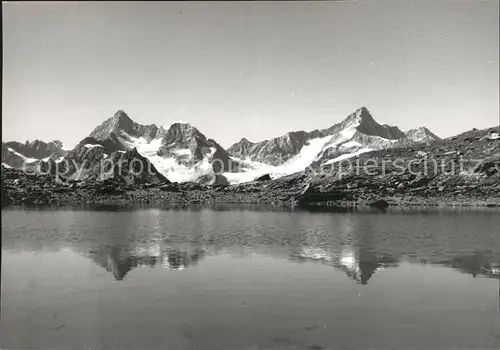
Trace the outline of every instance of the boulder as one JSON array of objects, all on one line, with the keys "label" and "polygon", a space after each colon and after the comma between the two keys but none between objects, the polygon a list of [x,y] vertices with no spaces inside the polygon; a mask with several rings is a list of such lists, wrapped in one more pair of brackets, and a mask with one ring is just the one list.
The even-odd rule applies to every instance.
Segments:
[{"label": "boulder", "polygon": [[230,185],[228,180],[225,176],[218,174],[207,174],[199,177],[195,182],[199,184],[206,185],[213,185],[226,186]]},{"label": "boulder", "polygon": [[254,181],[267,181],[271,180],[271,178],[270,174],[267,174],[263,175],[255,179]]},{"label": "boulder", "polygon": [[386,211],[389,206],[389,203],[386,201],[382,199],[380,199],[373,202],[369,203],[370,206],[378,209],[384,211]]}]

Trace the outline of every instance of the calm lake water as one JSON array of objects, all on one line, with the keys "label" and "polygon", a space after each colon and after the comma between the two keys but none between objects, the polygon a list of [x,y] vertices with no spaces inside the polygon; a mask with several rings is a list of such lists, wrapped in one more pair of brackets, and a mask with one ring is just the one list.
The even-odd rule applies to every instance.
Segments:
[{"label": "calm lake water", "polygon": [[45,349],[53,348],[174,349],[197,349],[201,350],[401,348],[424,349],[495,349],[500,348],[500,282],[495,274],[500,264],[500,210],[391,210],[387,213],[369,212],[338,213],[297,211],[287,212],[231,208],[222,210],[146,208],[127,210],[102,207],[91,210],[2,210],[2,293],[1,348]]}]

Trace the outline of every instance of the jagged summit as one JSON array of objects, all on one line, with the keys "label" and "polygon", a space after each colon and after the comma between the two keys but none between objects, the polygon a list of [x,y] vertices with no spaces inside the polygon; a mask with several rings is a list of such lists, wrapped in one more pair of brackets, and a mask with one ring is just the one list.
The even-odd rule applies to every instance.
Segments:
[{"label": "jagged summit", "polygon": [[165,130],[162,126],[159,127],[154,124],[144,125],[136,123],[122,110],[118,110],[113,116],[105,121],[94,129],[89,136],[99,140],[103,140],[109,137],[113,134],[118,134],[116,135],[124,134],[125,138],[129,136],[137,138],[144,138],[148,140],[164,136]]},{"label": "jagged summit", "polygon": [[182,122],[173,122],[167,130],[165,136],[170,135],[184,135],[188,137],[192,135],[202,135],[200,131],[196,128],[190,124],[186,122],[180,123]]},{"label": "jagged summit", "polygon": [[109,118],[99,125],[91,132],[89,136],[99,140],[105,139],[111,133],[114,131],[118,131],[121,128],[125,129],[128,124],[133,123],[132,119],[122,110],[118,110],[118,111],[114,113],[113,117]]},{"label": "jagged summit", "polygon": [[115,113],[112,118],[113,122],[113,130],[124,129],[124,130],[129,129],[136,123],[121,109],[116,112]]},{"label": "jagged summit", "polygon": [[159,152],[162,153],[168,153],[168,150],[173,149],[177,149],[196,148],[196,145],[202,143],[206,143],[206,139],[205,135],[201,133],[198,129],[191,125],[187,123],[174,123],[169,127],[164,136],[162,140],[162,147]]},{"label": "jagged summit", "polygon": [[332,126],[332,127],[322,130],[323,135],[331,135],[352,127],[365,135],[381,137],[385,139],[394,140],[403,137],[404,134],[398,127],[385,124],[379,124],[373,117],[367,108],[363,106],[347,117],[341,122]]},{"label": "jagged summit", "polygon": [[362,109],[360,119],[362,120],[357,128],[358,131],[367,135],[374,136],[378,136],[387,139],[391,140],[395,140],[400,138],[404,136],[404,133],[396,126],[390,126],[386,124],[381,125],[375,120],[366,108]]},{"label": "jagged summit", "polygon": [[125,111],[121,109],[119,109],[114,113],[113,118],[115,120],[120,120],[129,121],[133,122],[131,118],[127,115]]},{"label": "jagged summit", "polygon": [[426,126],[420,125],[421,126],[417,126],[417,128],[413,129],[409,129],[412,130],[418,130],[434,135]]},{"label": "jagged summit", "polygon": [[253,142],[252,142],[246,138],[244,137],[238,142],[240,143],[253,144]]},{"label": "jagged summit", "polygon": [[346,118],[345,121],[353,121],[355,120],[360,121],[363,119],[365,119],[374,120],[372,116],[367,107],[363,106],[359,108],[353,113]]}]

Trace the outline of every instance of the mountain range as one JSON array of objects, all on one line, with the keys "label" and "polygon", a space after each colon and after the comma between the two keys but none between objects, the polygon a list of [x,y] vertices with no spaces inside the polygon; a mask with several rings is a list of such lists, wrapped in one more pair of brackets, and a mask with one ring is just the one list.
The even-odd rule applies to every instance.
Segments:
[{"label": "mountain range", "polygon": [[[342,121],[327,128],[310,131],[296,131],[268,140],[252,142],[245,138],[225,149],[213,139],[207,137],[194,126],[183,122],[175,122],[167,128],[153,124],[143,125],[135,122],[121,109],[93,130],[71,150],[65,149],[60,141],[45,142],[38,140],[31,142],[2,142],[2,166],[18,168],[29,166],[44,169],[58,169],[59,175],[67,179],[80,180],[91,178],[102,180],[109,177],[117,177],[125,183],[198,182],[207,184],[220,183],[240,183],[250,181],[268,173],[272,179],[298,172],[310,167],[333,163],[368,152],[385,148],[405,146],[414,143],[429,143],[440,138],[423,126],[404,132],[398,127],[377,122],[366,107],[361,107]],[[135,159],[139,161],[134,165],[137,171],[118,172],[115,165],[121,161],[130,162]],[[139,169],[151,169],[143,174]]]}]

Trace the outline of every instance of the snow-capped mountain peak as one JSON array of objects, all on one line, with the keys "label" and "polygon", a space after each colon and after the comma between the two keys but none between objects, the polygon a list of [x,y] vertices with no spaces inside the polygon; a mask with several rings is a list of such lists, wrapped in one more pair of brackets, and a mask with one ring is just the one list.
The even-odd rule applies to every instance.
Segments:
[{"label": "snow-capped mountain peak", "polygon": [[186,122],[177,121],[172,123],[167,129],[154,124],[144,125],[135,122],[122,110],[118,110],[112,117],[106,120],[94,129],[75,149],[79,149],[79,153],[71,152],[69,156],[80,160],[84,159],[77,155],[90,153],[85,159],[92,164],[104,159],[114,159],[116,153],[125,154],[129,157],[138,154],[152,163],[159,173],[168,179],[176,182],[195,181],[202,176],[209,175],[222,170],[233,171],[229,155],[216,141],[209,139],[194,126]]},{"label": "snow-capped mountain peak", "polygon": [[[324,164],[330,164],[374,150],[394,146],[400,142],[420,142],[420,138],[415,141],[406,141],[406,134],[396,126],[381,124],[375,120],[367,108],[364,106],[359,108],[343,120],[325,129],[308,132],[300,131],[289,133],[277,138],[254,143],[250,142],[244,138],[237,143],[231,146],[228,150],[233,157],[243,160],[252,165],[255,177],[267,172],[276,177],[300,171],[310,166],[318,166]],[[230,181],[239,182],[244,178],[247,182],[251,175],[232,174]],[[436,137],[432,133],[425,131],[429,138]]]},{"label": "snow-capped mountain peak", "polygon": [[174,143],[176,147],[189,147],[190,143],[194,140],[201,139],[206,140],[206,137],[199,130],[188,123],[181,123],[177,122],[170,125],[163,138],[163,144],[169,147],[174,145]]}]

